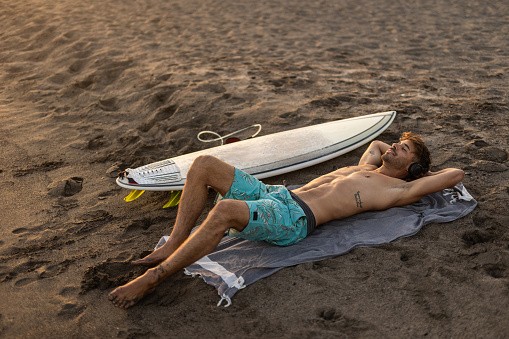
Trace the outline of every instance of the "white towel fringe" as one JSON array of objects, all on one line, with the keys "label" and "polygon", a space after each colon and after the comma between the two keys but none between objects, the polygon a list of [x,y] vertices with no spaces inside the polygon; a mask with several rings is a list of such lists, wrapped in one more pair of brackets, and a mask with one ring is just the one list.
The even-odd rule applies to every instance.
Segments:
[{"label": "white towel fringe", "polygon": [[224,307],[228,307],[232,304],[231,299],[231,298],[227,296],[224,293],[221,297],[221,299],[218,303],[217,305],[218,307],[221,306],[222,303],[225,299],[227,303]]},{"label": "white towel fringe", "polygon": [[[226,295],[227,294],[224,294],[220,295],[221,298],[217,305],[218,307],[223,305],[222,304],[225,300],[227,304],[223,306],[225,307],[229,307],[232,303],[231,298]],[[244,284],[244,280],[241,276],[235,284],[234,288],[235,287],[238,289],[242,289],[246,287]],[[201,278],[205,281],[206,281],[201,274],[197,273],[193,273],[188,271],[186,267],[184,270],[184,274],[193,277],[193,278],[197,276]]]}]

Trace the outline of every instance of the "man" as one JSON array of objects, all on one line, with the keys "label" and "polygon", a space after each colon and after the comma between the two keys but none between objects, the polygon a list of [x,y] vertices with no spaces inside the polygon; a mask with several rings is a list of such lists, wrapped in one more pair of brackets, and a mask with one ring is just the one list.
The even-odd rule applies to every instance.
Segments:
[{"label": "man", "polygon": [[[214,250],[227,230],[229,235],[254,240],[263,240],[278,245],[290,245],[306,237],[315,225],[319,225],[331,220],[343,218],[369,210],[381,210],[416,202],[426,195],[453,186],[463,179],[463,170],[451,168],[429,173],[430,159],[429,152],[420,137],[409,132],[403,134],[399,142],[391,145],[374,140],[361,158],[358,165],[342,168],[318,178],[291,192],[283,186],[267,186],[251,176],[214,157],[204,156],[197,158],[189,170],[173,231],[165,245],[144,258],[132,263],[151,266],[158,265],[136,279],[110,293],[108,298],[118,307],[127,308],[133,305],[147,293],[151,291],[167,277],[188,266]],[[200,226],[190,237],[191,230],[205,207],[209,186],[223,196]]]}]

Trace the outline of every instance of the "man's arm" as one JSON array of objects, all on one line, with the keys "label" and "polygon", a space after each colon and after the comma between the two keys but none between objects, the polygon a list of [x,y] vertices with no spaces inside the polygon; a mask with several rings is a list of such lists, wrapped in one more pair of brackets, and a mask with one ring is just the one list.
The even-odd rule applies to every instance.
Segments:
[{"label": "man's arm", "polygon": [[358,165],[364,165],[368,164],[370,165],[374,165],[378,167],[382,165],[381,157],[391,146],[381,141],[375,140],[370,145],[361,158]]},{"label": "man's arm", "polygon": [[406,183],[406,188],[400,198],[400,201],[396,204],[400,206],[409,204],[417,201],[429,194],[440,191],[444,189],[452,187],[462,180],[464,176],[463,170],[455,168],[449,168],[436,172],[429,172],[423,177],[419,179]]}]

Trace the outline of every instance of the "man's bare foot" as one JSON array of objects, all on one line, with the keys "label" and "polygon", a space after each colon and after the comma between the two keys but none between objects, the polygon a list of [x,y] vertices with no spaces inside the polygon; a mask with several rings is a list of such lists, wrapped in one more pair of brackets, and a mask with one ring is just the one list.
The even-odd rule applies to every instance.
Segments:
[{"label": "man's bare foot", "polygon": [[168,240],[163,246],[141,259],[130,262],[134,265],[139,265],[153,267],[159,264],[165,260],[178,248],[173,245]]},{"label": "man's bare foot", "polygon": [[148,293],[152,292],[156,288],[151,281],[150,277],[146,275],[142,275],[136,279],[124,285],[117,288],[108,295],[108,299],[116,306],[120,308],[126,309],[134,305],[144,296]]}]

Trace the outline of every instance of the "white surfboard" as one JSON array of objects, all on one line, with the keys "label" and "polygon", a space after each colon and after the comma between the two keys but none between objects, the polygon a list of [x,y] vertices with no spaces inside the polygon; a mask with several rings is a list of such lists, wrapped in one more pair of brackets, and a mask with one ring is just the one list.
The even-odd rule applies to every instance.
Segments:
[{"label": "white surfboard", "polygon": [[194,160],[201,155],[212,155],[260,179],[278,175],[310,166],[326,161],[355,149],[371,141],[384,131],[392,122],[396,115],[395,110],[309,126],[258,137],[203,150],[156,162],[133,169],[126,169],[117,179],[117,184],[124,188],[135,190],[164,191],[181,190],[185,183],[188,170]]}]

